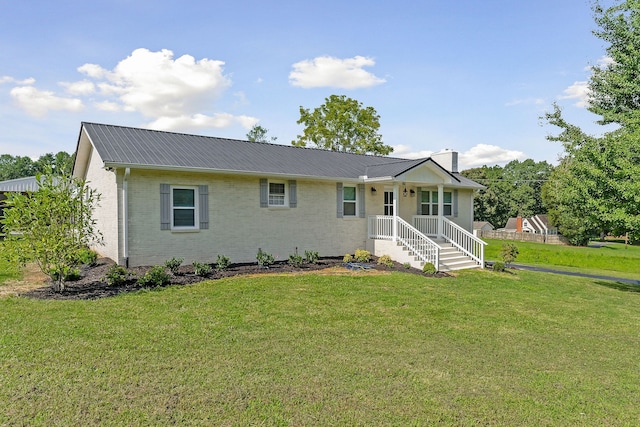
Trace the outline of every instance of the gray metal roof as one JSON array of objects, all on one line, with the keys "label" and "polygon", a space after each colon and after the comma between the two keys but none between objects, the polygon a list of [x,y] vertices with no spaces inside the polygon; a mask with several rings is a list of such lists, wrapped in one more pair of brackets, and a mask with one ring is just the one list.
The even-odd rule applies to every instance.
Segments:
[{"label": "gray metal roof", "polygon": [[[410,160],[397,158],[348,153],[267,143],[259,143],[239,140],[184,134],[127,127],[83,122],[82,126],[102,159],[107,166],[151,167],[164,168],[181,168],[251,173],[331,178],[356,179],[365,175],[370,178],[381,177],[395,177],[423,163],[429,159]],[[476,182],[466,179],[466,183],[482,188]],[[458,181],[462,183],[460,174],[450,174]]]},{"label": "gray metal roof", "polygon": [[36,191],[39,186],[35,176],[28,177],[15,179],[4,181],[0,181],[0,193],[9,192],[19,192]]}]

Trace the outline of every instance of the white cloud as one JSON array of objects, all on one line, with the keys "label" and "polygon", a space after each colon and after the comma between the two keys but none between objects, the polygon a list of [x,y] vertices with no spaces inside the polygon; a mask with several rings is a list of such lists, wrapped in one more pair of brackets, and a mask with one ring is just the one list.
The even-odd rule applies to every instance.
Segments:
[{"label": "white cloud", "polygon": [[84,80],[76,82],[61,82],[60,85],[66,88],[67,92],[73,95],[87,95],[91,94],[95,92],[95,85],[91,82],[87,80]]},{"label": "white cloud", "polygon": [[167,116],[161,117],[147,124],[146,127],[153,129],[175,131],[179,130],[184,131],[194,131],[198,129],[209,128],[221,128],[230,126],[235,123],[239,124],[245,128],[249,129],[258,122],[258,119],[247,116],[236,116],[226,113],[219,113],[209,116],[202,114],[195,114],[191,116],[186,115],[169,117]]},{"label": "white cloud", "polygon": [[563,91],[564,95],[559,96],[559,99],[576,99],[577,101],[574,105],[581,108],[586,108],[589,102],[590,92],[587,81],[577,81]]},{"label": "white cloud", "polygon": [[[603,56],[597,60],[596,67],[603,69],[614,63],[614,59],[610,57],[605,55]],[[591,71],[592,69],[592,65],[585,67],[585,71]]]},{"label": "white cloud", "polygon": [[117,112],[122,110],[122,109],[119,103],[108,101],[104,101],[100,102],[97,102],[94,104],[96,108],[102,111]]},{"label": "white cloud", "polygon": [[49,110],[63,110],[75,112],[82,110],[84,106],[81,99],[75,98],[64,98],[57,96],[52,92],[39,90],[31,86],[19,86],[11,89],[10,94],[19,106],[32,116],[41,117],[45,116]]},{"label": "white cloud", "polygon": [[13,83],[19,85],[30,85],[34,84],[36,80],[33,78],[29,78],[22,80],[18,80],[12,77],[8,76],[0,76],[0,84],[7,83]]},{"label": "white cloud", "polygon": [[322,56],[309,60],[304,60],[296,63],[292,66],[294,70],[289,74],[289,81],[291,85],[304,88],[327,87],[346,89],[353,89],[371,87],[385,82],[385,80],[377,77],[371,73],[362,68],[375,65],[375,61],[371,58],[359,56],[343,59],[327,56]]},{"label": "white cloud", "polygon": [[[459,153],[458,162],[460,171],[471,168],[487,165],[505,164],[513,160],[519,159],[524,159],[525,155],[523,152],[505,149],[494,145],[482,144],[478,144],[467,151]],[[412,151],[411,147],[404,145],[396,145],[392,154],[394,156],[410,159],[428,158],[435,152],[426,150],[418,151]]]},{"label": "white cloud", "polygon": [[525,99],[518,99],[511,101],[507,102],[505,105],[509,107],[513,106],[522,105],[544,105],[546,101],[542,98],[527,98]]}]

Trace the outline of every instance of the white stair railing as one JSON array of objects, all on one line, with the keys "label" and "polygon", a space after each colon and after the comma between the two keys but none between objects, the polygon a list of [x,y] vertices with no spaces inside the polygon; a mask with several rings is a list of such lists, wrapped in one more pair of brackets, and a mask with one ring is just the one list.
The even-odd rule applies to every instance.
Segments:
[{"label": "white stair railing", "polygon": [[372,239],[389,240],[393,240],[393,216],[373,215],[368,217],[368,237]]},{"label": "white stair railing", "polygon": [[484,246],[488,244],[463,228],[446,218],[442,218],[442,236],[454,246],[478,263],[481,268],[484,268]]},{"label": "white stair railing", "polygon": [[438,270],[439,266],[439,255],[440,247],[424,234],[410,224],[399,217],[396,217],[397,221],[397,240],[401,243],[416,255],[419,259],[425,263],[432,263]]}]

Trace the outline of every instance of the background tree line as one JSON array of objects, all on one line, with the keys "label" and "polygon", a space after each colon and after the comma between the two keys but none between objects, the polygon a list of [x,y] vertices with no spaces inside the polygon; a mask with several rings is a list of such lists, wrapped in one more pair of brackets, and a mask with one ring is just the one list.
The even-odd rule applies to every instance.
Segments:
[{"label": "background tree line", "polygon": [[0,181],[8,180],[32,176],[34,176],[39,173],[46,173],[51,172],[57,175],[70,175],[73,162],[73,156],[65,152],[61,151],[55,154],[48,153],[41,156],[35,161],[27,156],[14,156],[7,154],[0,155]]}]

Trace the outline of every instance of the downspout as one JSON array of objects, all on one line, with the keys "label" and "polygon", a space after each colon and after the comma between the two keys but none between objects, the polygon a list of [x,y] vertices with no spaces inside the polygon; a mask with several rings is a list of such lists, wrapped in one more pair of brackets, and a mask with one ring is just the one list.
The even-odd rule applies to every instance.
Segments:
[{"label": "downspout", "polygon": [[395,242],[397,241],[397,218],[398,200],[399,188],[397,183],[394,183],[393,192],[393,203],[392,208],[393,212],[392,225],[392,241]]},{"label": "downspout", "polygon": [[128,166],[125,170],[123,181],[123,212],[123,252],[125,263],[125,267],[128,268],[129,266],[128,226],[128,180],[130,173],[130,169]]},{"label": "downspout", "polygon": [[437,229],[438,227],[437,233],[439,238],[442,238],[443,232],[443,209],[444,203],[443,205],[444,193],[443,189],[444,185],[442,184],[438,184],[438,218]]}]

